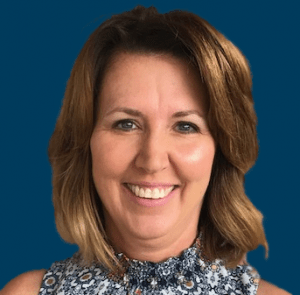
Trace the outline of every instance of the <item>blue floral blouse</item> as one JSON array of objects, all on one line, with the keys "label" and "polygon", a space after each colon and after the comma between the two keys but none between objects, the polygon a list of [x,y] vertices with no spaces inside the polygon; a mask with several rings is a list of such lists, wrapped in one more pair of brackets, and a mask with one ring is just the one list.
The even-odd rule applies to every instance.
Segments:
[{"label": "blue floral blouse", "polygon": [[259,276],[255,269],[249,265],[239,265],[233,269],[226,268],[221,260],[209,261],[201,257],[200,241],[198,238],[193,246],[183,251],[181,255],[177,257],[173,257],[163,262],[157,263],[129,259],[123,254],[116,254],[118,259],[122,262],[126,262],[127,267],[125,273],[121,276],[115,276],[102,266],[96,263],[89,267],[80,266],[80,256],[77,252],[72,257],[65,260],[53,263],[44,276],[39,295],[48,295],[52,294],[63,295],[96,295],[104,294],[117,295],[139,294],[137,295],[160,294],[201,294],[205,295],[222,294],[234,295],[236,294],[255,295],[258,287]]}]

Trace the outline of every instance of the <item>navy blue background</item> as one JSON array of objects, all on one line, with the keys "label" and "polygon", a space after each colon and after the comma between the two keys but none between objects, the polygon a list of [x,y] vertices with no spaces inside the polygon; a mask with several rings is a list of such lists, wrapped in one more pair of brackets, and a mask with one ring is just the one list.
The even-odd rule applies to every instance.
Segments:
[{"label": "navy blue background", "polygon": [[265,261],[263,247],[259,248],[248,255],[248,261],[257,268],[263,278],[295,294],[296,276],[299,261],[296,249],[295,233],[299,231],[298,189],[299,183],[299,123],[298,119],[299,107],[299,49],[297,41],[299,37],[299,25],[296,4],[291,1],[285,1],[280,4],[271,0],[263,1],[131,1],[113,2],[107,1],[12,1],[0,4],[1,40],[0,54],[1,92],[1,194],[0,217],[1,234],[0,251],[0,289],[12,278],[26,271],[50,267],[51,263],[71,256],[78,247],[64,243],[56,232],[51,195],[51,170],[47,157],[47,146],[59,112],[67,80],[76,57],[90,34],[100,23],[114,14],[132,9],[135,5],[156,6],[161,13],[176,9],[192,11],[206,19],[242,50],[250,62],[253,75],[253,91],[258,119],[258,133],[260,144],[259,160],[246,176],[246,191],[252,201],[264,215],[264,224],[270,247],[269,259]]}]

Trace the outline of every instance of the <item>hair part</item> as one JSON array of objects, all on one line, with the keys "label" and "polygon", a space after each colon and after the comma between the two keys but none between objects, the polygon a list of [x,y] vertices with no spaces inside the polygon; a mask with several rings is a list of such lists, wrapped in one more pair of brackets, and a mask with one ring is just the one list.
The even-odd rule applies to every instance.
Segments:
[{"label": "hair part", "polygon": [[57,230],[65,241],[77,244],[86,264],[97,260],[112,270],[119,266],[106,235],[101,201],[93,184],[90,140],[97,117],[99,96],[104,75],[118,53],[123,52],[135,54],[165,54],[184,60],[198,71],[208,96],[209,106],[207,115],[209,128],[217,146],[210,182],[205,195],[199,222],[199,228],[203,233],[203,249],[211,259],[218,258],[224,259],[228,267],[235,266],[247,252],[256,248],[261,244],[268,250],[268,246],[262,224],[262,215],[249,200],[244,191],[244,175],[254,164],[258,155],[258,148],[256,128],[257,118],[254,110],[251,90],[252,84],[250,69],[247,60],[235,46],[207,22],[195,14],[182,11],[174,11],[160,15],[154,7],[146,8],[138,5],[134,10],[117,15],[102,23],[91,35],[76,60],[66,87],[62,108],[49,144],[48,152],[53,174],[53,200]]}]

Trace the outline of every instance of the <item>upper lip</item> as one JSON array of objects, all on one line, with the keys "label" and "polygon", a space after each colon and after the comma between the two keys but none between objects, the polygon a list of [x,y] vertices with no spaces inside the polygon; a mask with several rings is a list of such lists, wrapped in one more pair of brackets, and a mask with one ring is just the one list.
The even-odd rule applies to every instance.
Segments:
[{"label": "upper lip", "polygon": [[141,182],[126,182],[126,184],[136,185],[141,187],[154,188],[168,188],[172,186],[178,186],[178,185],[170,183],[154,182],[149,182],[143,181]]}]

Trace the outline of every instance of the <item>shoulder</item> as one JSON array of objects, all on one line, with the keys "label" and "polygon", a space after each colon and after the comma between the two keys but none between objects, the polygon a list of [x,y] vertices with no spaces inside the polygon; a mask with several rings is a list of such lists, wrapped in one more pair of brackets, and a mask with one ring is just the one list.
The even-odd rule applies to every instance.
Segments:
[{"label": "shoulder", "polygon": [[292,294],[285,291],[284,290],[277,287],[276,286],[269,283],[263,280],[260,280],[259,285],[257,292],[257,295],[290,295]]},{"label": "shoulder", "polygon": [[38,295],[43,278],[46,272],[45,268],[41,270],[36,270],[24,273],[11,280],[4,288],[4,289],[0,291],[0,295]]}]

